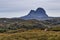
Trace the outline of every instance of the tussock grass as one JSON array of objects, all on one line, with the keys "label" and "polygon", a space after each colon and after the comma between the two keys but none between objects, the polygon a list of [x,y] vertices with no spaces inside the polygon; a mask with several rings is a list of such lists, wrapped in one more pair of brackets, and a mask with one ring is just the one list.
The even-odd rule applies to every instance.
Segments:
[{"label": "tussock grass", "polygon": [[33,29],[35,30],[30,30],[22,32],[18,32],[10,34],[12,33],[8,34],[10,33],[0,33],[0,40],[60,40],[60,32],[49,31],[39,30]]}]

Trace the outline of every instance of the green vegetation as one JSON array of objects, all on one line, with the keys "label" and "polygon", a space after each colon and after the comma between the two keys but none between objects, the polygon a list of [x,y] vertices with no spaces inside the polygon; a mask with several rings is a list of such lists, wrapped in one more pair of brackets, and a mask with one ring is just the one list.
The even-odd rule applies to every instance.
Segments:
[{"label": "green vegetation", "polygon": [[15,17],[15,19],[1,18],[0,19],[0,40],[60,40],[60,19],[54,19],[42,21],[40,20],[41,21],[35,20],[30,20],[16,19]]},{"label": "green vegetation", "polygon": [[1,34],[0,32],[0,40],[60,40],[60,32],[48,31],[39,30],[33,29],[34,30],[30,30],[22,32],[19,31],[15,33],[3,33]]},{"label": "green vegetation", "polygon": [[11,30],[15,30],[22,29],[22,28],[28,30],[36,29],[45,30],[46,29],[50,31],[60,31],[60,22],[59,24],[60,20],[59,22],[60,19],[54,19],[42,21],[34,20],[36,19],[31,20],[27,20],[19,19],[13,18],[15,19],[11,18],[13,19],[4,18],[0,18],[0,33],[2,33],[7,32]]}]

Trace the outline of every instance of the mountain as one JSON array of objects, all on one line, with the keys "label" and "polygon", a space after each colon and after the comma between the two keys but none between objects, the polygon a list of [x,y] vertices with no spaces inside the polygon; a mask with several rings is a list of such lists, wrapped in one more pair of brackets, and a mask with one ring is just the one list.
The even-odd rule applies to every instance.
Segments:
[{"label": "mountain", "polygon": [[21,18],[26,20],[33,19],[41,20],[45,20],[48,19],[48,15],[47,15],[45,10],[42,8],[38,8],[35,10],[31,10],[28,15],[21,17]]}]

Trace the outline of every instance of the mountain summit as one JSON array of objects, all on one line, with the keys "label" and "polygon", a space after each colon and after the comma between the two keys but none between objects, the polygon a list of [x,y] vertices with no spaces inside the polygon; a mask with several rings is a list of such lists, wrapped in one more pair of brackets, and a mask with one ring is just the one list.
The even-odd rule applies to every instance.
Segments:
[{"label": "mountain summit", "polygon": [[47,15],[45,10],[42,8],[38,8],[35,10],[31,10],[28,15],[21,17],[23,19],[27,20],[32,19],[43,20],[44,20],[48,18],[48,15]]}]

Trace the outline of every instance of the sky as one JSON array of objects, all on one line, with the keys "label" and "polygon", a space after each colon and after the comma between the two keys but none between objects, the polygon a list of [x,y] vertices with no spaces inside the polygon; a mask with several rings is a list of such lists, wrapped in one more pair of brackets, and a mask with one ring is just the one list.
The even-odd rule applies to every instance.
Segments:
[{"label": "sky", "polygon": [[39,7],[41,7],[45,9],[47,15],[49,16],[56,17],[60,17],[60,0],[0,0],[0,18],[6,17],[9,18],[16,17],[20,17],[26,15],[31,11],[29,10],[35,10]]}]

